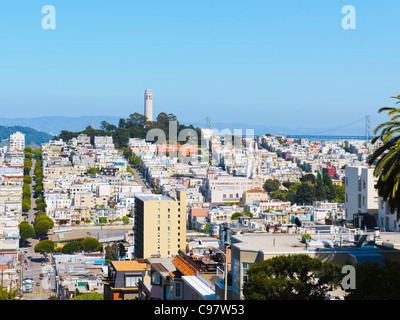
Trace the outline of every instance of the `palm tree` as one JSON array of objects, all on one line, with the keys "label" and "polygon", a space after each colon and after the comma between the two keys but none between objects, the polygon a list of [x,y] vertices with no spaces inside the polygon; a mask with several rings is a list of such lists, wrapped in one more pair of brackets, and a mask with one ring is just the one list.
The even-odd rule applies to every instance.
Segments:
[{"label": "palm tree", "polygon": [[[369,165],[375,164],[374,174],[378,179],[376,186],[378,193],[388,205],[390,212],[394,213],[397,210],[397,219],[400,219],[400,134],[400,108],[390,107],[384,107],[378,110],[378,113],[387,111],[389,116],[392,116],[391,120],[381,124],[374,130],[374,135],[381,131],[380,134],[375,137],[370,141],[374,144],[377,140],[381,140],[383,144],[373,152],[368,161]],[[400,103],[400,95],[394,97],[390,97],[398,100],[396,104]]]}]

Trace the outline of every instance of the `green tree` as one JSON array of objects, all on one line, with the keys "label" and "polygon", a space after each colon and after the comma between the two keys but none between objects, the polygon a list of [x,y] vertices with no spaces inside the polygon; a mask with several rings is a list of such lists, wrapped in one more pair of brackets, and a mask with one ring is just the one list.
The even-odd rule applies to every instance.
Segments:
[{"label": "green tree", "polygon": [[123,215],[122,220],[124,224],[128,224],[130,220],[128,216],[124,216]]},{"label": "green tree", "polygon": [[140,166],[140,157],[136,156],[133,156],[129,158],[129,160],[133,166],[137,168],[138,167]]},{"label": "green tree", "polygon": [[400,272],[400,262],[396,261],[391,261],[387,259],[384,259],[382,264],[375,262],[366,261],[360,264],[355,265],[356,282],[355,287],[357,289],[349,289],[345,291],[349,292],[345,298],[347,300],[400,300],[400,279],[398,276]]},{"label": "green tree", "polygon": [[275,191],[279,190],[279,188],[281,184],[279,180],[277,179],[267,179],[264,183],[264,190],[270,193]]},{"label": "green tree", "polygon": [[328,262],[324,262],[318,259],[305,254],[296,254],[292,255],[280,255],[253,265],[247,270],[248,280],[243,287],[243,292],[246,300],[320,300],[324,299],[329,291],[339,286],[341,277],[341,266]]},{"label": "green tree", "polygon": [[282,190],[279,190],[272,192],[268,195],[273,199],[278,199],[284,201],[285,201],[287,197],[288,191]]},{"label": "green tree", "polygon": [[98,249],[100,245],[99,241],[95,238],[91,237],[86,237],[80,241],[80,244],[83,251],[88,252]]},{"label": "green tree", "polygon": [[335,186],[335,194],[336,194],[334,202],[344,203],[345,197],[345,186],[343,185],[339,186]]},{"label": "green tree", "polygon": [[27,175],[24,175],[23,179],[24,183],[29,184],[33,183],[32,182],[32,180],[31,176]]},{"label": "green tree", "polygon": [[42,155],[42,151],[39,147],[37,150],[36,148],[33,152],[34,156],[36,159],[40,159]]},{"label": "green tree", "polygon": [[44,200],[43,195],[40,195],[35,201],[36,205],[39,205],[40,203],[44,203]]},{"label": "green tree", "polygon": [[32,159],[33,158],[33,154],[29,152],[25,152],[25,158],[28,159]]},{"label": "green tree", "polygon": [[308,182],[312,184],[314,184],[316,182],[316,178],[314,174],[310,173],[308,173],[304,175],[300,180],[302,182]]},{"label": "green tree", "polygon": [[119,253],[119,257],[121,258],[125,257],[127,251],[126,250],[125,246],[121,243],[119,243],[118,248],[119,252],[117,253]]},{"label": "green tree", "polygon": [[281,184],[286,188],[289,189],[294,183],[289,181],[285,181]]},{"label": "green tree", "polygon": [[[398,120],[400,117],[400,109],[392,107],[384,107],[379,109],[379,113],[387,111],[389,116],[392,116],[391,120],[378,125],[374,132],[374,134],[380,133],[370,141],[373,144],[379,140],[384,144],[379,147],[373,152],[368,161],[370,165],[376,164],[374,170],[374,174],[377,179],[376,187],[379,197],[380,195],[387,204],[389,209],[392,213],[397,212],[397,221],[400,217],[400,147],[400,136],[398,135],[400,131],[400,123]],[[397,99],[396,104],[400,103],[400,95],[391,98]]]},{"label": "green tree", "polygon": [[25,158],[24,161],[24,168],[27,172],[28,171],[32,168],[32,163],[31,159],[27,158]]},{"label": "green tree", "polygon": [[37,210],[43,211],[47,207],[46,203],[42,202],[39,202],[37,205]]},{"label": "green tree", "polygon": [[80,251],[81,249],[80,241],[73,241],[66,243],[62,248],[62,253],[65,254],[73,254]]},{"label": "green tree", "polygon": [[237,220],[237,219],[240,215],[241,217],[243,213],[241,212],[236,212],[231,215],[231,220]]},{"label": "green tree", "polygon": [[36,223],[35,223],[34,227],[36,234],[42,237],[46,235],[51,228],[52,230],[52,221],[47,220],[43,219]]},{"label": "green tree", "polygon": [[317,182],[316,180],[315,189],[314,187],[315,193],[315,200],[321,201],[327,199],[327,191],[326,187],[323,182],[324,181],[319,180]]},{"label": "green tree", "polygon": [[42,221],[47,221],[50,225],[50,229],[54,227],[54,223],[53,220],[42,211],[39,211],[36,215],[34,221],[35,226],[38,223]]},{"label": "green tree", "polygon": [[335,186],[332,184],[328,186],[326,186],[327,198],[328,201],[334,201],[336,198],[336,186]]},{"label": "green tree", "polygon": [[332,180],[332,179],[329,174],[325,172],[322,176],[324,185],[327,186],[331,186],[333,185]]},{"label": "green tree", "polygon": [[49,240],[44,240],[39,242],[35,245],[34,250],[36,253],[40,253],[42,254],[46,253],[50,253],[54,252],[55,248],[55,244],[53,241]]},{"label": "green tree", "polygon": [[243,214],[244,215],[248,217],[253,217],[253,213],[249,211],[244,211]]},{"label": "green tree", "polygon": [[100,217],[99,220],[99,222],[103,224],[107,223],[107,221],[108,221],[106,217]]},{"label": "green tree", "polygon": [[29,211],[31,207],[31,201],[28,199],[24,198],[22,201],[22,211],[25,212]]},{"label": "green tree", "polygon": [[6,287],[0,286],[0,300],[15,300],[17,299],[17,295],[18,293],[15,289],[11,288],[11,289]]},{"label": "green tree", "polygon": [[119,248],[117,244],[111,244],[113,245],[109,245],[105,246],[105,259],[113,261],[116,261],[118,258]]},{"label": "green tree", "polygon": [[96,292],[92,292],[90,293],[86,293],[80,294],[74,297],[69,299],[70,300],[104,300],[104,296],[101,294]]},{"label": "green tree", "polygon": [[314,199],[315,201],[315,190],[314,186],[308,183],[304,182],[302,182],[297,189],[295,197],[295,202],[298,204],[302,204],[311,205],[313,201]]},{"label": "green tree", "polygon": [[36,234],[34,229],[32,225],[31,225],[25,221],[24,221],[19,224],[20,238],[25,242],[27,239],[36,237]]},{"label": "green tree", "polygon": [[34,190],[35,191],[35,195],[39,195],[42,191],[43,190],[42,186],[36,186]]},{"label": "green tree", "polygon": [[90,174],[101,174],[101,169],[93,167],[94,168],[91,168],[87,169],[87,173]]}]

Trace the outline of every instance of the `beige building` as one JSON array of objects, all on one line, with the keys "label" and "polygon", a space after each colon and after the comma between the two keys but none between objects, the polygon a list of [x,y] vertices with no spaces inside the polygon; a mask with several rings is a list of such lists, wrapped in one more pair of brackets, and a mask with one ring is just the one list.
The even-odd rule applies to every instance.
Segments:
[{"label": "beige building", "polygon": [[179,191],[177,200],[166,196],[155,194],[143,194],[135,196],[135,258],[149,258],[152,256],[158,256],[164,258],[168,258],[178,254],[179,250],[185,251],[186,245],[186,191]]},{"label": "beige building", "polygon": [[74,176],[72,175],[83,176],[86,172],[86,168],[83,166],[50,166],[48,167],[44,167],[43,170],[44,176],[50,179],[55,179],[60,176]]},{"label": "beige building", "polygon": [[74,206],[81,207],[87,207],[91,208],[94,207],[95,202],[95,198],[93,194],[89,192],[79,192],[81,193],[77,193],[74,197]]},{"label": "beige building", "polygon": [[263,202],[269,200],[269,197],[268,192],[258,189],[249,189],[251,190],[244,191],[243,194],[243,205],[253,204],[259,202]]}]

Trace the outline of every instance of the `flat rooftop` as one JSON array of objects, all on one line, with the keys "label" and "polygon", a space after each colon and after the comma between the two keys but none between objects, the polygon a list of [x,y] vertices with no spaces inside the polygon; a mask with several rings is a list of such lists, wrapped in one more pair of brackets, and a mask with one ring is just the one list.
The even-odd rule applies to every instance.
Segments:
[{"label": "flat rooftop", "polygon": [[[240,250],[251,251],[257,251],[276,253],[287,253],[285,254],[295,253],[306,252],[306,247],[304,243],[301,243],[301,234],[281,234],[259,233],[245,233],[243,234],[237,234],[232,236],[232,246],[238,247]],[[238,240],[240,242],[236,242],[234,239]]]},{"label": "flat rooftop", "polygon": [[[294,253],[309,252],[305,244],[301,242],[301,234],[297,233],[293,234],[257,233],[244,233],[242,234],[237,234],[232,236],[232,245],[244,251],[261,251],[265,253],[273,253],[287,254]],[[337,245],[339,241],[339,237],[337,237],[335,242],[332,234],[320,234],[319,236],[314,234],[309,245],[310,249],[318,248],[319,251],[345,251],[364,252],[368,247],[358,247],[355,243],[351,242],[343,241],[341,246]],[[377,247],[367,246],[371,249],[382,252],[387,250],[400,249],[400,232],[380,232],[380,236],[376,243]],[[372,241],[374,238],[374,233],[368,233]]]},{"label": "flat rooftop", "polygon": [[175,201],[175,200],[167,196],[159,194],[160,195],[154,194],[139,194],[141,195],[136,195],[136,199],[137,198],[143,201],[157,201],[164,200]]},{"label": "flat rooftop", "polygon": [[[380,232],[379,238],[381,241],[376,241],[378,245],[379,244],[382,242],[382,245],[393,248],[400,249],[400,232]],[[373,239],[374,235],[373,233],[367,233],[369,234],[371,239]]]}]

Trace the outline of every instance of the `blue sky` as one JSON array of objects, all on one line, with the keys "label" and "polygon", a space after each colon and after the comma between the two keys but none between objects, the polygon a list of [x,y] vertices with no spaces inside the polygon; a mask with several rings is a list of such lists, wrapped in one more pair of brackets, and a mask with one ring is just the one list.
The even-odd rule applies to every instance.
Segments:
[{"label": "blue sky", "polygon": [[[334,128],[370,115],[372,128],[387,117],[376,114],[379,107],[395,105],[391,96],[400,94],[399,81],[400,68],[399,41],[400,22],[398,15],[400,4],[398,0],[371,1],[367,0],[289,1],[227,1],[223,0],[183,1],[121,1],[31,0],[13,1],[7,0],[0,3],[0,101],[2,118],[29,117],[49,115],[108,115],[126,117],[135,112],[143,113],[143,101],[144,89],[153,89],[154,113],[164,112],[173,113],[184,122],[196,123],[210,116],[214,122],[241,122],[247,124],[288,127],[319,127]],[[356,8],[356,30],[344,30],[341,25],[342,7],[349,4]],[[44,5],[53,5],[56,10],[56,30],[43,30],[40,24],[44,15],[40,12]]]}]

